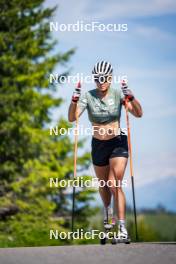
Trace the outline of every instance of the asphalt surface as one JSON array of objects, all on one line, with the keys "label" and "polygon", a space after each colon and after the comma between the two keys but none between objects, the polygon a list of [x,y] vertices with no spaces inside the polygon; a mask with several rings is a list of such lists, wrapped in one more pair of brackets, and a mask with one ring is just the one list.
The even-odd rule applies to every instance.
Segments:
[{"label": "asphalt surface", "polygon": [[0,264],[61,264],[76,264],[80,263],[85,264],[105,264],[103,263],[126,264],[172,264],[176,263],[176,244],[156,243],[133,243],[129,245],[122,244],[114,245],[92,245],[70,246],[49,247],[13,248],[0,249]]}]

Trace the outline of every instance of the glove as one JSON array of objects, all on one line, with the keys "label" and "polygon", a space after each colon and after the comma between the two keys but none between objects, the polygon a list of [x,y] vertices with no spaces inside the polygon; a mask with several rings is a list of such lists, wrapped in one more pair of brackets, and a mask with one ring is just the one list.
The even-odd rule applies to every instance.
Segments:
[{"label": "glove", "polygon": [[123,80],[122,80],[121,84],[121,88],[123,93],[125,97],[126,98],[130,101],[134,100],[134,96],[131,90],[128,88],[127,81]]},{"label": "glove", "polygon": [[82,83],[78,82],[77,86],[74,91],[73,94],[72,98],[72,102],[77,103],[79,100],[81,93],[81,84]]}]

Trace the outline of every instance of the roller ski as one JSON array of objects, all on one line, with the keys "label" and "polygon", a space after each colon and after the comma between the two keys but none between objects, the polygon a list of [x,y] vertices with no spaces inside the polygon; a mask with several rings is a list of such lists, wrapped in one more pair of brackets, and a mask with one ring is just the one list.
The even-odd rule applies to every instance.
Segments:
[{"label": "roller ski", "polygon": [[113,213],[112,208],[106,208],[108,209],[104,209],[104,224],[103,222],[104,226],[104,237],[100,239],[100,244],[105,245],[108,241],[109,239],[113,239],[113,235],[112,237],[109,237],[109,232],[113,232],[111,230],[114,228],[115,224],[115,218],[113,217]]}]

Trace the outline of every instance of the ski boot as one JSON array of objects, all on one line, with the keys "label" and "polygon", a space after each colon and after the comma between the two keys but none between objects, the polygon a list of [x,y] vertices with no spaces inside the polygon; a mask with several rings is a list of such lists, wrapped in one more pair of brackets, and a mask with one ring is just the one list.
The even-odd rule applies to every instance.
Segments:
[{"label": "ski boot", "polygon": [[111,242],[113,244],[121,243],[130,244],[131,241],[128,235],[128,234],[127,230],[124,225],[119,225],[118,228],[118,233],[117,237],[114,237]]}]

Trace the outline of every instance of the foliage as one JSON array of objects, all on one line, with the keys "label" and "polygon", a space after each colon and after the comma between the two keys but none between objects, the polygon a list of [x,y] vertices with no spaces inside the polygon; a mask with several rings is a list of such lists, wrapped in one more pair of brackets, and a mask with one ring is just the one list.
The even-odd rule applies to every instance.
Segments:
[{"label": "foliage", "polygon": [[[71,207],[71,196],[67,194],[66,188],[50,188],[49,183],[49,177],[69,180],[73,175],[73,144],[68,136],[50,136],[48,128],[52,120],[51,110],[61,105],[64,99],[53,97],[57,87],[48,83],[48,77],[56,65],[64,65],[69,61],[70,57],[75,51],[72,49],[64,53],[54,53],[54,48],[56,43],[52,38],[49,28],[49,22],[53,15],[56,8],[44,8],[43,4],[44,0],[14,0],[8,1],[4,0],[0,0],[1,11],[0,20],[0,104],[1,108],[0,115],[0,214],[1,218],[0,227],[0,246],[31,246],[42,245],[61,244],[61,241],[57,241],[49,240],[49,229],[53,228],[63,230],[69,230]],[[87,189],[81,189],[77,191],[77,204],[81,203],[81,207],[77,208],[79,217],[76,218],[78,225],[87,224],[88,218],[92,211],[89,206],[89,200],[93,199],[92,191]],[[90,161],[90,157],[88,153],[84,153],[77,161],[81,171],[88,168]],[[71,125],[62,118],[58,118],[56,126],[67,128]],[[79,146],[83,147],[83,142],[79,142]],[[10,210],[14,205],[17,210]],[[70,241],[64,241],[64,243],[70,243]]]}]

